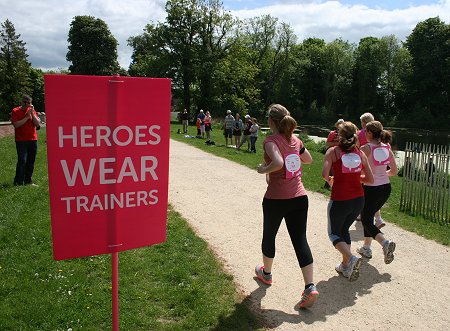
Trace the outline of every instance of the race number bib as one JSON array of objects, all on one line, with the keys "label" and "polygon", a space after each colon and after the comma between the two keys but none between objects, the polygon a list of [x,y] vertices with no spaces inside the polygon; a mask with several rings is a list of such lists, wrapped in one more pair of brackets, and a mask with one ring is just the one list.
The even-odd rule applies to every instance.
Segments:
[{"label": "race number bib", "polygon": [[302,169],[301,166],[301,162],[299,154],[294,152],[289,154],[284,155],[284,159],[286,171],[286,179],[294,178],[295,177],[301,176]]},{"label": "race number bib", "polygon": [[357,153],[352,152],[350,153],[341,153],[342,169],[342,173],[352,173],[361,172],[362,168],[362,163],[361,156]]},{"label": "race number bib", "polygon": [[372,149],[372,152],[374,161],[374,165],[378,166],[385,165],[389,165],[390,163],[389,157],[390,155],[389,151],[389,147],[385,146],[377,146]]}]

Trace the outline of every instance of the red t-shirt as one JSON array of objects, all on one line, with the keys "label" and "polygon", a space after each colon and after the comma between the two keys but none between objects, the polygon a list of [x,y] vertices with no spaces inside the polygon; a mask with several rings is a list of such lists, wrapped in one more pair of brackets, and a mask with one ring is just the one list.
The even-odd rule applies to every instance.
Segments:
[{"label": "red t-shirt", "polygon": [[[29,119],[21,126],[15,129],[15,141],[27,141],[38,140],[37,136],[36,127],[33,123],[31,119]],[[11,122],[13,123],[23,119],[28,109],[23,110],[20,106],[12,110],[11,118]],[[36,112],[33,110],[35,116],[37,116]]]},{"label": "red t-shirt", "polygon": [[331,131],[328,135],[326,142],[338,142],[338,137],[337,133],[338,134],[337,130],[332,130],[334,131]]},{"label": "red t-shirt", "polygon": [[[291,178],[287,178],[286,173],[286,164],[280,170],[269,173],[269,183],[265,194],[265,198],[270,199],[291,199],[300,196],[306,195],[306,191],[304,187],[300,176],[294,176]],[[300,149],[303,147],[303,142],[295,136],[292,136],[290,144],[286,139],[285,136],[281,134],[275,134],[269,136],[264,140],[263,145],[265,150],[265,145],[269,142],[275,143],[280,151],[280,152],[283,157],[291,153],[299,154]],[[264,150],[264,159],[266,163],[270,163],[270,158]]]},{"label": "red t-shirt", "polygon": [[[352,200],[353,199],[364,196],[364,191],[362,185],[360,181],[361,172],[347,173],[342,173],[342,163],[341,156],[337,154],[336,146],[333,151],[338,159],[332,164],[333,174],[334,177],[331,195],[331,200],[336,201]],[[360,155],[361,151],[360,153],[356,148],[352,152]]]}]

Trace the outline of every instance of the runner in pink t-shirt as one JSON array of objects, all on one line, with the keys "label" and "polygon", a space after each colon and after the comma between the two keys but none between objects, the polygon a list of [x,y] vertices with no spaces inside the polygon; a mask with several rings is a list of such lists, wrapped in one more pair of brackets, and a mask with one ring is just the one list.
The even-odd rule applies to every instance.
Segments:
[{"label": "runner in pink t-shirt", "polygon": [[[374,218],[376,211],[380,210],[391,194],[391,185],[388,177],[397,175],[397,167],[393,153],[390,147],[392,136],[390,131],[384,130],[382,124],[378,121],[372,121],[366,124],[366,134],[368,142],[361,149],[367,157],[370,165],[374,174],[374,182],[370,184],[364,184],[365,205],[361,213],[361,219],[364,229],[364,242],[363,246],[357,249],[358,253],[368,258],[372,258],[372,252],[371,247],[372,239],[375,239],[383,247],[384,261],[387,265],[393,261],[396,244],[392,241],[386,239],[374,222]],[[389,165],[389,170],[386,169]]]},{"label": "runner in pink t-shirt", "polygon": [[273,134],[266,138],[263,144],[264,152],[264,164],[260,164],[257,169],[258,173],[265,174],[268,184],[267,190],[263,200],[263,236],[262,241],[263,265],[257,265],[255,269],[256,277],[269,286],[272,282],[272,266],[275,255],[275,239],[281,223],[284,218],[303,276],[305,284],[305,288],[297,305],[300,308],[306,308],[313,305],[319,294],[313,281],[313,259],[306,236],[308,205],[308,198],[301,179],[302,173],[302,164],[308,164],[312,163],[312,157],[299,138],[293,135],[293,131],[297,127],[297,123],[284,106],[278,104],[274,104],[269,107],[268,114],[268,124]]}]

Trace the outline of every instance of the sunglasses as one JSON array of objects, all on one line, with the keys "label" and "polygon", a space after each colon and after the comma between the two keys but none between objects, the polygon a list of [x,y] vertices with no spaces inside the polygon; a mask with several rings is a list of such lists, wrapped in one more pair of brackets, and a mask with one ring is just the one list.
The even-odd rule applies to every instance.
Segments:
[{"label": "sunglasses", "polygon": [[31,101],[23,100],[22,102],[27,104],[31,104]]}]

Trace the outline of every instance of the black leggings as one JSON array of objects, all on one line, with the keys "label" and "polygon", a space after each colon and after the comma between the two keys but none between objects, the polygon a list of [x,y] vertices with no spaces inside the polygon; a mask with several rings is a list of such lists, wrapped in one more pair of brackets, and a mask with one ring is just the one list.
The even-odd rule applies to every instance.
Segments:
[{"label": "black leggings", "polygon": [[351,243],[351,239],[349,231],[350,226],[352,225],[356,218],[360,213],[364,204],[364,197],[360,197],[349,200],[344,200],[336,201],[330,200],[328,206],[328,232],[329,238],[334,247],[340,242],[344,242],[350,245]]},{"label": "black leggings", "polygon": [[275,239],[283,217],[286,223],[287,229],[297,257],[298,262],[301,268],[314,262],[306,236],[307,219],[308,205],[308,198],[306,195],[290,199],[268,199],[264,198],[262,203],[263,207],[264,220],[262,246],[262,252],[267,258],[275,258]]},{"label": "black leggings", "polygon": [[370,237],[375,238],[376,235],[381,232],[374,224],[374,216],[377,211],[383,206],[388,199],[391,193],[391,183],[377,186],[364,186],[365,201],[363,209],[361,215],[361,219],[364,229],[364,237]]}]

